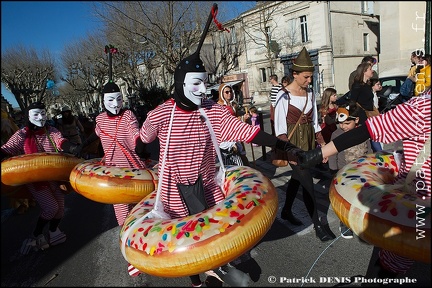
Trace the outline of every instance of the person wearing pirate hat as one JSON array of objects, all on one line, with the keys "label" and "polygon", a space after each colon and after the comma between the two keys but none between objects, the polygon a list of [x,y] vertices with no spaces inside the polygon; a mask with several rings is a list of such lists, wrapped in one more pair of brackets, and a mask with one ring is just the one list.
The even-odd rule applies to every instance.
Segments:
[{"label": "person wearing pirate hat", "polygon": [[[159,169],[159,176],[163,167],[163,174],[160,179],[161,197],[164,211],[172,218],[186,217],[191,214],[189,210],[191,203],[186,204],[182,196],[180,187],[190,186],[195,187],[201,185],[203,189],[199,201],[205,202],[208,207],[212,207],[217,203],[224,200],[225,196],[215,181],[216,171],[216,152],[209,129],[205,122],[210,123],[218,143],[226,141],[239,141],[273,147],[294,154],[300,150],[288,141],[284,141],[262,131],[256,126],[243,122],[233,115],[224,107],[206,98],[206,89],[207,73],[200,56],[201,47],[217,8],[217,4],[214,4],[198,46],[195,53],[180,61],[175,70],[174,77],[174,91],[172,97],[148,113],[147,117],[140,130],[140,138],[145,143],[149,143],[158,138],[160,142]],[[224,281],[232,286],[247,286],[250,278],[244,273],[234,268],[229,263],[213,271]],[[191,276],[192,286],[198,286],[202,284],[198,274]]]},{"label": "person wearing pirate hat", "polygon": [[[274,118],[275,134],[278,138],[286,141],[289,140],[298,147],[306,151],[315,148],[316,144],[325,145],[325,142],[321,134],[321,128],[319,124],[316,100],[313,91],[309,88],[312,78],[314,70],[314,66],[307,50],[303,47],[292,66],[291,72],[293,81],[284,88],[279,91],[276,97],[275,112]],[[308,213],[312,220],[317,238],[324,242],[335,238],[323,226],[319,218],[312,175],[309,169],[302,169],[296,165],[290,164],[293,172],[287,186],[285,203],[281,213],[281,218],[287,221],[293,225],[299,226],[304,224],[294,216],[292,212],[292,207],[300,186],[302,186],[303,196]]]},{"label": "person wearing pirate hat", "polygon": [[[82,146],[77,145],[64,138],[60,131],[47,123],[47,117],[46,108],[44,104],[40,102],[33,102],[25,110],[26,119],[24,127],[16,131],[5,144],[1,146],[1,156],[2,160],[7,157],[44,152],[64,152],[79,156]],[[29,238],[24,240],[21,250],[22,255],[28,254],[32,248],[35,250],[44,250],[52,246],[66,242],[66,234],[59,229],[59,225],[64,215],[64,208],[65,194],[61,187],[61,183],[57,181],[48,181],[46,182],[41,182],[26,184],[27,188],[40,207],[40,213],[33,234]],[[44,234],[44,229],[48,224],[48,239]]]}]

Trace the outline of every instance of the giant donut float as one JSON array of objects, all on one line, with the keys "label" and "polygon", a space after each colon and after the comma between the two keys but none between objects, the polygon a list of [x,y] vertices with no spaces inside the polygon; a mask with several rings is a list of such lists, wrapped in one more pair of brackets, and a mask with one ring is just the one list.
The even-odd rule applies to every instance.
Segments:
[{"label": "giant donut float", "polygon": [[180,277],[197,274],[219,267],[237,258],[249,250],[260,241],[270,228],[275,218],[278,205],[278,197],[271,181],[258,171],[249,167],[237,166],[226,166],[227,170],[224,185],[224,191],[228,191],[225,199],[216,205],[202,212],[182,218],[170,219],[149,219],[139,220],[153,208],[156,196],[156,191],[140,201],[131,211],[120,232],[120,244],[123,255],[128,262],[141,271],[151,275],[163,277]]},{"label": "giant donut float", "polygon": [[78,158],[71,154],[52,152],[39,152],[41,153],[25,154],[11,157],[1,162],[1,180],[3,184],[11,186],[17,186],[34,182],[49,181],[69,181],[69,177],[70,173],[75,166],[85,160],[84,159]]},{"label": "giant donut float", "polygon": [[329,195],[332,207],[339,219],[349,227],[354,233],[367,242],[373,245],[411,259],[427,263],[431,263],[431,214],[430,199],[423,199],[417,196],[414,191],[404,191],[403,185],[392,184],[399,171],[393,155],[386,152],[379,152],[364,156],[348,164],[337,173],[330,186]]},{"label": "giant donut float", "polygon": [[[85,160],[74,167],[70,173],[69,181],[72,187],[76,192],[89,199],[98,202],[106,204],[128,204],[137,203],[157,188],[158,178],[156,169],[150,168],[146,169],[128,168],[111,166],[109,167],[102,164],[100,157],[95,159]],[[153,167],[157,162],[148,159],[146,162],[147,167]]]}]

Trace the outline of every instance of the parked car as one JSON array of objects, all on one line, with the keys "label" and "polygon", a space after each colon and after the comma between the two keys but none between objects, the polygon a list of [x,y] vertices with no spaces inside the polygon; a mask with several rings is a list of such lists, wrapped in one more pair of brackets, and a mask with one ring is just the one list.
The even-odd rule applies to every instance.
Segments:
[{"label": "parked car", "polygon": [[[379,100],[378,106],[379,104],[378,110],[382,113],[392,109],[398,104],[401,104],[408,99],[403,99],[401,95],[399,94],[400,88],[407,76],[405,75],[399,75],[397,76],[391,76],[379,78],[382,85],[382,90],[377,93]],[[349,100],[350,96],[350,91],[349,91],[336,100],[336,104],[341,105],[345,104]]]},{"label": "parked car", "polygon": [[399,75],[395,76],[381,77],[380,80],[382,86],[382,90],[377,93],[379,100],[379,108],[378,108],[381,113],[385,112],[394,108],[395,106],[404,102],[409,99],[403,99],[402,95],[400,95],[400,90],[401,86],[407,78],[407,75]]}]

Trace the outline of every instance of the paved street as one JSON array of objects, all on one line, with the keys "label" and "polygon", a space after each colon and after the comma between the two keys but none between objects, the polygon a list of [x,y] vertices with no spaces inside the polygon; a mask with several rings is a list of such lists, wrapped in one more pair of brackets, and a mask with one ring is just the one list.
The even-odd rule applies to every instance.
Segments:
[{"label": "paved street", "polygon": [[[191,287],[189,277],[175,278],[165,278],[147,275],[132,278],[127,275],[127,264],[122,256],[119,246],[119,231],[112,206],[93,202],[76,193],[69,193],[66,198],[66,214],[60,226],[69,237],[64,244],[24,256],[19,255],[18,251],[24,238],[32,232],[37,219],[38,207],[31,208],[26,215],[16,215],[8,209],[6,200],[2,196],[2,260],[1,287],[80,287],[84,286],[97,287]],[[279,209],[275,222],[264,238],[248,253],[233,262],[237,268],[249,274],[251,279],[250,287],[328,287],[337,286],[356,287],[360,286],[377,287],[376,279],[372,277],[372,266],[377,256],[376,249],[358,238],[350,239],[341,238],[338,230],[339,222],[329,203],[328,195],[329,175],[325,170],[313,169],[319,212],[337,238],[324,244],[316,238],[311,221],[308,215],[302,199],[302,193],[298,193],[294,206],[294,213],[304,224],[300,226],[294,226],[280,218],[280,211],[284,203],[286,186],[291,174],[290,167],[277,168],[270,163],[269,147],[263,152],[262,147],[253,147],[246,145],[247,154],[252,166],[267,176],[277,189],[279,200]],[[429,287],[431,283],[431,264],[415,263],[414,267],[405,275],[398,277],[412,283],[402,287]],[[263,108],[264,130],[270,132],[268,105],[255,105]],[[157,154],[157,143],[152,143],[149,147],[153,156]]]}]

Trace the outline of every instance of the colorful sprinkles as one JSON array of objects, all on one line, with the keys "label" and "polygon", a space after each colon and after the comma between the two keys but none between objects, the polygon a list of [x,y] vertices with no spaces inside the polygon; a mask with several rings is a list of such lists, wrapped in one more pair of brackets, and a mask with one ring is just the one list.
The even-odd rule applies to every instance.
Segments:
[{"label": "colorful sprinkles", "polygon": [[[399,170],[392,154],[383,151],[373,154],[367,155],[345,166],[337,175],[333,181],[336,192],[349,203],[363,210],[380,218],[403,224],[409,227],[415,225],[416,205],[421,205],[426,207],[427,214],[430,214],[430,203],[417,197],[414,192],[408,191],[403,191],[403,186],[394,184],[397,174]],[[333,205],[335,210],[340,205]],[[423,215],[425,219],[427,215]]]},{"label": "colorful sprinkles", "polygon": [[[224,185],[229,193],[225,199],[215,206],[207,210],[200,213],[182,218],[166,221],[143,220],[139,227],[129,235],[126,244],[139,250],[144,251],[150,255],[156,255],[165,251],[173,252],[177,249],[191,245],[228,231],[234,226],[240,224],[245,216],[257,207],[265,205],[267,192],[269,188],[264,180],[262,174],[254,172],[255,170],[243,167],[239,168],[235,166],[235,169],[228,169]],[[121,230],[120,237],[133,225],[136,220],[151,210],[154,203],[156,193],[154,192],[145,198],[134,207]]]}]

